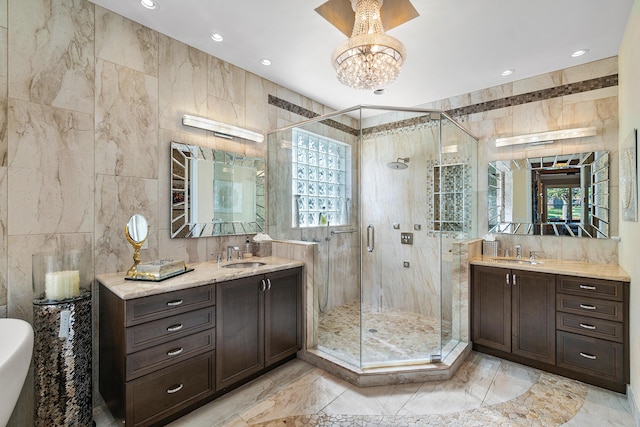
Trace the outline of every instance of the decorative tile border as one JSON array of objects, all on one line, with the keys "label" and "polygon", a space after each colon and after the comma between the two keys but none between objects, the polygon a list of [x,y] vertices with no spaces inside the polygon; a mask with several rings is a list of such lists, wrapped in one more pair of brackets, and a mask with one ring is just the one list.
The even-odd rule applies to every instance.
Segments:
[{"label": "decorative tile border", "polygon": [[455,108],[445,112],[452,116],[461,116],[484,112],[496,109],[519,105],[585,92],[618,85],[618,74],[606,76],[569,84],[527,93],[484,102],[463,107]]},{"label": "decorative tile border", "polygon": [[[615,74],[554,87],[479,103],[467,106],[452,109],[445,111],[449,116],[456,117],[485,112],[492,110],[530,103],[614,86],[618,86],[618,74]],[[364,134],[370,134],[424,124],[430,121],[430,116],[426,115],[362,130]],[[268,103],[274,106],[309,119],[319,116],[319,114],[272,95],[268,95]],[[329,118],[323,122],[329,126],[355,136],[359,135],[359,130]]]}]

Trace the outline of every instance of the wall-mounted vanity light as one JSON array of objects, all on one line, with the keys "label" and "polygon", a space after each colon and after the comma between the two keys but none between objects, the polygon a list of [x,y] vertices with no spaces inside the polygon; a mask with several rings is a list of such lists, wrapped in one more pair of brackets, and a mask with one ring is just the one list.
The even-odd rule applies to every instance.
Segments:
[{"label": "wall-mounted vanity light", "polygon": [[200,117],[184,114],[182,120],[183,125],[210,131],[214,133],[217,136],[229,139],[235,137],[259,143],[264,142],[264,135],[253,131],[231,125]]},{"label": "wall-mounted vanity light", "polygon": [[541,144],[552,143],[558,140],[595,136],[597,133],[597,127],[583,127],[585,128],[580,128],[560,130],[543,132],[531,134],[495,139],[495,147],[502,147],[521,144]]}]

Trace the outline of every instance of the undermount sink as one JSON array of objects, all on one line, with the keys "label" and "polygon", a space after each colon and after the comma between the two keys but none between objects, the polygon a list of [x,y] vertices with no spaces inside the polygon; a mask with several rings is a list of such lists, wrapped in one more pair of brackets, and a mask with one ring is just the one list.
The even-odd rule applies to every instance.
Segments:
[{"label": "undermount sink", "polygon": [[536,260],[520,259],[513,259],[499,258],[494,259],[497,261],[503,262],[514,263],[522,265],[534,265],[543,264],[543,262],[541,261]]},{"label": "undermount sink", "polygon": [[0,383],[2,387],[0,402],[0,426],[6,425],[12,413],[21,391],[31,362],[34,340],[34,334],[31,325],[23,320],[3,318],[0,321]]},{"label": "undermount sink", "polygon": [[223,267],[226,268],[253,268],[265,265],[265,263],[264,262],[252,261],[251,262],[247,261],[248,262],[238,262],[224,265]]}]

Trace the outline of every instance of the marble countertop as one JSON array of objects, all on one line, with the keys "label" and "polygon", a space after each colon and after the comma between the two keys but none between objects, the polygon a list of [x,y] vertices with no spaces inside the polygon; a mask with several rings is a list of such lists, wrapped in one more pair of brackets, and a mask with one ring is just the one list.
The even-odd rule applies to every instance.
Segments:
[{"label": "marble countertop", "polygon": [[515,268],[521,270],[533,271],[590,278],[629,282],[631,277],[618,265],[589,263],[577,261],[568,261],[552,259],[536,259],[537,264],[529,264],[527,259],[518,260],[514,258],[492,257],[482,256],[470,260],[471,265],[479,265],[508,268]]},{"label": "marble countertop", "polygon": [[[223,262],[219,264],[214,261],[190,264],[186,266],[194,270],[181,275],[158,282],[134,280],[125,280],[125,272],[113,273],[100,275],[95,278],[120,298],[125,300],[148,296],[220,282],[262,274],[301,266],[305,264],[301,261],[269,256],[271,257],[255,257],[247,258],[241,261]],[[264,262],[263,266],[243,268],[227,268],[223,266],[237,262]]]}]

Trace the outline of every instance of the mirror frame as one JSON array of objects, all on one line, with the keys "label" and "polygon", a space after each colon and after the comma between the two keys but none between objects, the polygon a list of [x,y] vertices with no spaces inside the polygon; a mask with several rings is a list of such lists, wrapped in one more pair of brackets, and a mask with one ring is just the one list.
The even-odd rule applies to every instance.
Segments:
[{"label": "mirror frame", "polygon": [[[259,233],[264,231],[266,222],[266,159],[258,157],[248,157],[244,155],[216,149],[184,144],[177,142],[171,142],[170,153],[170,169],[171,173],[170,186],[170,202],[171,238],[193,238],[232,235],[242,235]],[[250,167],[255,169],[256,173],[255,196],[256,202],[255,217],[254,221],[223,221],[201,222],[195,223],[190,221],[190,203],[192,195],[189,172],[192,161],[203,160],[212,162],[216,165]]]},{"label": "mirror frame", "polygon": [[[522,159],[496,160],[489,162],[487,174],[488,178],[487,199],[488,214],[487,223],[489,233],[527,235],[540,235],[593,238],[609,238],[610,234],[609,167],[610,154],[607,150],[582,153],[560,155],[552,155]],[[556,170],[582,168],[588,165],[595,165],[591,173],[592,179],[586,205],[589,210],[589,230],[581,224],[558,221],[548,222],[518,222],[502,221],[505,207],[500,202],[506,203],[507,198],[498,194],[498,180],[497,171],[504,172],[514,169],[545,170]],[[587,162],[591,157],[595,157],[592,162]]]}]

